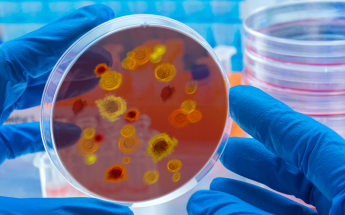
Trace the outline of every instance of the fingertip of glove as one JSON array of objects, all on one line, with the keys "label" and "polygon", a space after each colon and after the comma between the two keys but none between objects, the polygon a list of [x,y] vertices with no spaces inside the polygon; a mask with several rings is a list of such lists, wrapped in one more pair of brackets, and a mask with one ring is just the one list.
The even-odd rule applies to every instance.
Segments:
[{"label": "fingertip of glove", "polygon": [[228,180],[230,179],[226,178],[219,177],[214,179],[213,179],[210,185],[210,190],[222,190],[219,188],[221,188],[223,183],[224,183]]}]

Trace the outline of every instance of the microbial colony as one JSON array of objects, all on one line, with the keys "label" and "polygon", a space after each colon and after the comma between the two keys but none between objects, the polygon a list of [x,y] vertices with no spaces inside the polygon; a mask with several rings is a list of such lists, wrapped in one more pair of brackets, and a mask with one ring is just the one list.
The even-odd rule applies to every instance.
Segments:
[{"label": "microbial colony", "polygon": [[[70,175],[84,188],[99,197],[121,202],[138,202],[162,197],[181,187],[196,176],[210,160],[211,156],[215,153],[221,140],[228,112],[226,85],[219,67],[207,50],[193,39],[184,34],[165,28],[151,26],[146,28],[140,27],[129,28],[104,37],[84,51],[69,70],[58,91],[53,114],[53,136],[59,158]],[[63,135],[65,126],[69,128],[69,135]]]}]

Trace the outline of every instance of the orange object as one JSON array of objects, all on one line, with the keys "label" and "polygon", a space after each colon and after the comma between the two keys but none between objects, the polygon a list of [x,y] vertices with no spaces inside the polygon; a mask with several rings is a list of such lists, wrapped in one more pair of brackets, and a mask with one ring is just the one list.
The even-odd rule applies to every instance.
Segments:
[{"label": "orange object", "polygon": [[188,114],[195,110],[196,106],[196,102],[193,100],[187,99],[189,100],[184,101],[181,105],[181,109],[182,109],[184,113]]},{"label": "orange object", "polygon": [[152,50],[148,47],[144,46],[140,46],[136,48],[132,51],[133,60],[134,59],[137,65],[142,65],[149,61],[150,60],[150,56],[152,52]]},{"label": "orange object", "polygon": [[99,144],[96,143],[93,139],[89,139],[81,138],[77,144],[79,153],[83,155],[91,154],[95,152],[99,148]]},{"label": "orange object", "polygon": [[93,137],[94,137],[95,133],[96,133],[96,129],[92,127],[88,127],[90,128],[86,128],[83,132],[83,134],[84,138],[89,139]]},{"label": "orange object", "polygon": [[121,135],[125,137],[129,137],[135,134],[136,130],[134,126],[132,125],[125,125],[121,130]]},{"label": "orange object", "polygon": [[174,159],[172,160],[170,160],[167,165],[167,169],[172,172],[177,172],[181,169],[182,165],[182,162],[180,160]]},{"label": "orange object", "polygon": [[179,128],[184,127],[189,124],[189,119],[188,121],[187,115],[182,109],[178,109],[171,113],[168,119],[169,123],[174,127],[175,127]]},{"label": "orange object", "polygon": [[123,163],[126,164],[130,163],[131,158],[129,157],[124,157],[122,160]]},{"label": "orange object", "polygon": [[176,74],[176,69],[174,65],[167,63],[162,63],[156,67],[155,72],[155,77],[158,81],[167,82],[171,81],[175,76]]},{"label": "orange object", "polygon": [[120,182],[128,179],[128,175],[126,173],[127,169],[124,165],[120,164],[115,164],[113,165],[105,171],[105,176],[104,181],[116,183],[118,183]]},{"label": "orange object", "polygon": [[140,145],[140,141],[138,137],[134,135],[130,137],[120,137],[118,141],[118,146],[121,151],[126,154],[131,154],[136,151],[139,147]]},{"label": "orange object", "polygon": [[159,172],[155,170],[150,170],[145,173],[143,178],[145,183],[149,185],[154,184],[159,178]]},{"label": "orange object", "polygon": [[195,80],[191,80],[187,82],[185,86],[185,92],[188,94],[193,94],[197,89],[197,81]]},{"label": "orange object", "polygon": [[122,62],[121,64],[124,69],[133,70],[134,70],[136,65],[136,61],[132,58],[130,57],[126,57]]},{"label": "orange object", "polygon": [[131,121],[135,121],[139,120],[139,116],[140,112],[136,109],[129,109],[131,110],[127,110],[123,117],[125,119]]},{"label": "orange object", "polygon": [[202,119],[202,115],[201,111],[197,110],[195,110],[193,111],[187,115],[188,119],[191,123],[195,123],[198,122]]},{"label": "orange object", "polygon": [[175,182],[179,181],[181,177],[181,173],[177,172],[175,172],[172,177],[173,182]]},{"label": "orange object", "polygon": [[94,71],[97,77],[99,77],[106,73],[106,72],[110,70],[110,68],[106,65],[108,64],[103,63],[102,64],[98,64],[95,69]]},{"label": "orange object", "polygon": [[107,74],[102,75],[102,76],[99,82],[101,87],[105,90],[108,91],[114,90],[120,87],[122,82],[122,80],[123,78],[121,73],[113,71],[109,72],[105,73]]}]

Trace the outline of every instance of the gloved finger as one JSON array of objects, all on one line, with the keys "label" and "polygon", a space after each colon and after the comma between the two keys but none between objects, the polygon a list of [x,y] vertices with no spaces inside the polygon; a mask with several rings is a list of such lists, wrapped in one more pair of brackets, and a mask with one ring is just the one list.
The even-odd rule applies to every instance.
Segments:
[{"label": "gloved finger", "polygon": [[73,145],[77,143],[81,136],[82,131],[80,127],[74,124],[61,122],[57,121],[53,121],[53,129],[55,144],[57,149],[60,149],[68,147]]},{"label": "gloved finger", "polygon": [[244,182],[231,179],[223,178],[217,178],[212,181],[210,186],[210,190],[222,192],[230,194],[235,196],[251,205],[273,214],[284,214],[291,215],[289,214],[299,215],[308,215],[306,214],[315,215],[319,213],[312,209],[287,198],[278,194],[263,188]]},{"label": "gloved finger", "polygon": [[[110,66],[112,65],[112,61],[111,54],[104,49],[100,47],[94,46],[85,52],[72,67],[64,81],[61,85],[59,93],[57,97],[57,101],[63,100],[82,95],[94,89],[99,83],[99,78],[97,78],[94,72],[94,68],[101,63],[105,63]],[[45,84],[46,75],[42,75],[43,79],[40,77],[35,80],[31,78],[29,79],[28,86],[23,93],[17,100],[15,103],[15,109],[24,109],[40,105],[41,99]]]},{"label": "gloved finger", "polygon": [[[69,72],[69,75],[64,79],[68,82],[75,81],[83,81],[93,79],[100,80],[96,76],[94,72],[94,68],[100,63],[104,63],[111,67],[113,63],[112,56],[110,53],[103,48],[99,46],[94,45],[86,51],[79,57],[77,62],[73,65]],[[49,72],[38,77],[34,78],[30,76],[27,77],[27,86],[35,86],[47,83],[46,82],[50,74]]]},{"label": "gloved finger", "polygon": [[29,215],[46,214],[60,214],[77,215],[81,214],[86,215],[92,215],[96,214],[103,215],[133,215],[133,212],[127,207],[104,201],[93,198],[26,198],[22,199],[5,197],[0,197],[0,214],[25,214]]},{"label": "gloved finger", "polygon": [[[188,214],[193,215],[221,215],[230,214],[263,215],[267,215],[272,214],[258,208],[244,201],[237,197],[223,192],[215,191],[200,190],[194,193],[189,200],[187,204],[187,210]],[[283,212],[278,214],[285,215],[284,210],[281,211]]]},{"label": "gloved finger", "polygon": [[[294,111],[286,105],[270,96],[257,88],[249,86],[236,86],[230,89],[230,111],[232,119],[249,134],[262,143],[272,152],[286,161],[296,166],[327,198],[330,202],[336,196],[345,190],[345,140],[329,128],[325,126],[308,116]],[[345,199],[345,194],[341,198]]]},{"label": "gloved finger", "polygon": [[281,158],[271,152],[257,140],[249,138],[230,137],[225,149],[220,159],[223,165],[228,169],[240,175],[266,185],[275,190],[283,193],[293,195],[307,203],[315,206],[320,214],[329,214],[331,203],[305,176],[297,167],[292,164],[288,163]]},{"label": "gloved finger", "polygon": [[[42,142],[39,122],[32,122],[28,123],[25,123],[9,125],[2,125],[0,128],[0,164],[6,159],[13,159],[22,155],[35,152],[44,151],[44,147]],[[73,124],[59,122],[58,126],[63,129],[60,129],[58,135],[65,141],[58,147],[63,147],[71,145],[75,143],[79,138],[81,134],[81,129],[77,126]],[[65,138],[68,136],[70,138]]]},{"label": "gloved finger", "polygon": [[28,77],[35,78],[45,75],[44,78],[36,82],[30,81],[35,85],[44,80],[47,76],[46,74],[50,72],[55,64],[61,56],[69,47],[69,46],[81,36],[98,25],[113,18],[115,13],[108,7],[103,5],[91,5],[75,11],[35,31],[1,45],[0,54],[1,63],[0,64],[0,75],[0,91],[3,96],[0,99],[0,113],[15,103],[15,102],[25,90],[27,86]]}]

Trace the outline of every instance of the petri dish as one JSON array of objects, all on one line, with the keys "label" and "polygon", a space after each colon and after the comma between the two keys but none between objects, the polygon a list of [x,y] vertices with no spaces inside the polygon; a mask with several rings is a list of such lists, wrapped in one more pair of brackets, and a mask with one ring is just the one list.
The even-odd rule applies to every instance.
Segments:
[{"label": "petri dish", "polygon": [[344,91],[345,87],[345,78],[344,74],[345,64],[345,33],[344,28],[345,24],[343,11],[345,8],[345,1],[313,0],[315,1],[300,1],[286,2],[265,7],[259,9],[246,18],[243,24],[245,37],[245,44],[244,57],[247,73],[260,81],[280,87],[293,90],[306,91],[318,91],[323,92]]},{"label": "petri dish", "polygon": [[144,207],[159,204],[176,198],[191,189],[203,178],[216,162],[225,147],[231,126],[228,96],[230,85],[223,69],[213,50],[201,36],[185,25],[168,18],[150,15],[132,15],[111,20],[95,28],[76,41],[63,55],[54,68],[47,82],[42,99],[41,112],[41,131],[44,144],[51,160],[68,182],[81,191],[91,196],[131,207]]}]

